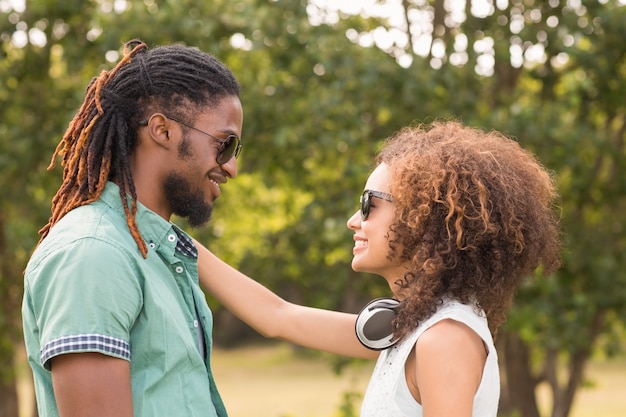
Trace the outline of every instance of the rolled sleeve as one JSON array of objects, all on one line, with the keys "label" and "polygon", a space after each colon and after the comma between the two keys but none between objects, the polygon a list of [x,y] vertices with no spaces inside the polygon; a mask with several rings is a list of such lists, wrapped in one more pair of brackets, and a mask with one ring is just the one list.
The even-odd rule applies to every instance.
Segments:
[{"label": "rolled sleeve", "polygon": [[128,341],[100,334],[84,334],[82,335],[74,335],[62,337],[49,342],[41,349],[41,363],[47,370],[51,370],[49,360],[54,357],[59,355],[68,353],[91,352],[97,352],[121,358],[130,361],[130,346]]},{"label": "rolled sleeve", "polygon": [[31,302],[40,336],[40,358],[43,366],[50,371],[50,359],[62,354],[88,352],[96,352],[130,361],[130,332],[143,303],[140,277],[133,265],[135,261],[113,242],[92,238],[83,238],[69,244],[45,257],[34,270],[28,273]]}]

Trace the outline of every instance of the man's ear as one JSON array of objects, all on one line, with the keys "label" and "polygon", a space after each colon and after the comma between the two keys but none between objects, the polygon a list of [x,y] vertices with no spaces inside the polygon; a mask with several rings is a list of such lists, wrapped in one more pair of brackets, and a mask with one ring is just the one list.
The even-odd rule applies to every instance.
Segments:
[{"label": "man's ear", "polygon": [[171,120],[161,113],[153,113],[147,121],[146,130],[148,134],[146,139],[151,141],[155,144],[169,149],[172,145],[172,130],[173,124]]}]

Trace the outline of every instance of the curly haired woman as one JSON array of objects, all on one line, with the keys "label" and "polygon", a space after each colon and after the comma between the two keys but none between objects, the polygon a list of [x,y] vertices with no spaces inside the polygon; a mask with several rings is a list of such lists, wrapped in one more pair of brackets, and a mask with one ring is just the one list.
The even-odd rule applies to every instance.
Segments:
[{"label": "curly haired woman", "polygon": [[[550,275],[560,264],[558,216],[553,207],[557,195],[553,179],[532,154],[521,148],[518,143],[498,132],[486,132],[451,121],[405,128],[387,140],[362,194],[360,210],[348,220],[347,225],[354,233],[352,268],[356,271],[374,273],[386,279],[394,299],[372,301],[359,315],[311,308],[289,303],[221,261],[205,248],[200,247],[199,272],[201,283],[230,310],[265,336],[284,339],[308,347],[353,357],[378,358],[362,406],[361,417],[448,416],[496,417],[500,390],[497,356],[493,340],[523,279],[538,272]],[[388,335],[381,336],[376,317],[387,317]]]}]

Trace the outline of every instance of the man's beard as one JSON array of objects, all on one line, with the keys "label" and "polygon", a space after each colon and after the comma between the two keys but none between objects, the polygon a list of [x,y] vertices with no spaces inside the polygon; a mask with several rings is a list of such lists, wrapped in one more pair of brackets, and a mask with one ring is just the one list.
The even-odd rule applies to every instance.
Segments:
[{"label": "man's beard", "polygon": [[204,225],[209,221],[212,211],[212,206],[205,200],[204,193],[199,190],[193,191],[188,181],[176,173],[172,173],[167,177],[163,186],[167,200],[173,213],[181,217],[186,218],[190,226],[195,227],[199,227]]}]

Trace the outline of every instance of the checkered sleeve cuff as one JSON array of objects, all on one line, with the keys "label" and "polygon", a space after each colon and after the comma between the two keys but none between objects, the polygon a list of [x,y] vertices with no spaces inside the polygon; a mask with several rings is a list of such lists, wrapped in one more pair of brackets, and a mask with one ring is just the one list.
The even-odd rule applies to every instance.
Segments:
[{"label": "checkered sleeve cuff", "polygon": [[61,354],[87,352],[95,352],[124,359],[130,361],[130,346],[128,342],[124,340],[109,336],[100,334],[81,334],[62,337],[51,341],[44,345],[40,353],[40,358],[41,362],[46,369],[50,371],[50,359]]}]

